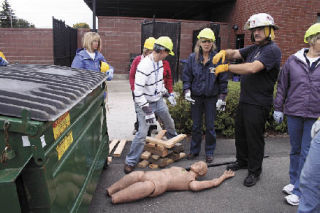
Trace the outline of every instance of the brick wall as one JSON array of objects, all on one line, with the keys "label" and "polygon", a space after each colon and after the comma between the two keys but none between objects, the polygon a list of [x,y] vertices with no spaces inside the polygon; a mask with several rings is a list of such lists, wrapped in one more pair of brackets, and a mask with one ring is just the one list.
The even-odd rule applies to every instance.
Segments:
[{"label": "brick wall", "polygon": [[3,52],[10,63],[43,64],[53,64],[53,40],[52,29],[40,29],[10,28],[0,28],[0,50]]},{"label": "brick wall", "polygon": [[235,48],[235,34],[240,34],[245,33],[245,46],[251,44],[249,31],[244,32],[243,27],[249,17],[254,14],[264,12],[270,14],[274,19],[276,23],[280,28],[275,34],[276,38],[275,41],[279,46],[282,52],[282,64],[286,61],[289,56],[303,47],[309,46],[303,42],[305,32],[317,19],[317,13],[320,13],[320,4],[319,0],[276,0],[272,1],[258,0],[237,0],[233,11],[230,25],[238,24],[239,30],[231,33],[232,48]]},{"label": "brick wall", "polygon": [[[98,31],[102,39],[102,53],[110,64],[115,67],[116,74],[129,74],[128,66],[129,68],[130,53],[140,54],[141,48],[141,23],[146,19],[142,18],[114,17],[102,17],[104,16],[98,18],[99,22],[99,29]],[[156,19],[156,21],[181,22],[181,29],[180,52],[180,59],[187,58],[192,51],[192,42],[193,30],[197,30],[208,25],[211,22],[207,21],[190,21],[184,20],[162,19]],[[229,40],[229,33],[227,33],[229,27],[228,24],[220,23],[220,35],[223,35],[221,44],[222,48],[227,48]]]}]

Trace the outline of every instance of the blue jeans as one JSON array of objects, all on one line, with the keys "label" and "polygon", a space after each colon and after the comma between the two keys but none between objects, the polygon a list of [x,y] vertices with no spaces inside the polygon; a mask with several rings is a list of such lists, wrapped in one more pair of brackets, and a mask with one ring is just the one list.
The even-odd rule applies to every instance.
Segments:
[{"label": "blue jeans", "polygon": [[288,130],[290,137],[291,150],[290,153],[290,167],[289,169],[290,183],[294,185],[293,195],[294,194],[300,197],[301,193],[299,189],[299,182],[300,174],[310,147],[311,135],[311,130],[312,126],[316,119],[312,118],[307,118],[292,116],[287,116]]},{"label": "blue jeans", "polygon": [[205,135],[205,152],[206,156],[213,156],[214,151],[216,146],[216,135],[214,126],[214,122],[216,114],[216,107],[217,97],[193,97],[195,101],[195,104],[191,105],[192,119],[193,123],[192,128],[192,138],[190,150],[190,153],[195,154],[199,154],[201,147],[202,136],[203,116],[203,112],[205,115],[205,124],[206,128]]},{"label": "blue jeans", "polygon": [[301,173],[300,182],[301,199],[299,204],[298,213],[316,213],[320,212],[320,132],[318,132],[311,142],[310,150],[303,168]]},{"label": "blue jeans", "polygon": [[[147,134],[148,134],[149,126],[146,122],[145,118],[145,114],[140,107],[136,105],[135,107],[139,123],[139,128],[132,142],[129,153],[127,154],[125,162],[127,165],[134,166],[139,162],[140,156],[143,151]],[[172,119],[167,106],[164,102],[162,98],[159,98],[161,99],[155,102],[149,103],[149,105],[154,113],[155,113],[155,115],[159,117],[163,123],[166,130],[166,137],[169,139],[176,136],[177,134],[175,130],[175,127],[173,119]]]}]

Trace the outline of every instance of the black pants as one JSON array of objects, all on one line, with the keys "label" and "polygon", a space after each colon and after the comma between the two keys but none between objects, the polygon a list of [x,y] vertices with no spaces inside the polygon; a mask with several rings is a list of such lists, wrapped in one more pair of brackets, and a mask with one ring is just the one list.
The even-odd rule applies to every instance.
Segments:
[{"label": "black pants", "polygon": [[267,119],[271,108],[270,106],[261,106],[243,103],[240,102],[238,106],[235,124],[235,134],[236,156],[238,163],[244,165],[248,165],[248,172],[258,176],[262,173],[262,165],[264,154],[264,147],[265,143],[264,139],[265,125]]}]

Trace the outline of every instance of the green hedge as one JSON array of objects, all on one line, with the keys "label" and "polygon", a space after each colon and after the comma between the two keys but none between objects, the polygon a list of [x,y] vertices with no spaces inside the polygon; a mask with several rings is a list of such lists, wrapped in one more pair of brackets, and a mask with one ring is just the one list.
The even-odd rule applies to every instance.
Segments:
[{"label": "green hedge", "polygon": [[[238,104],[240,91],[240,83],[238,82],[229,81],[228,86],[228,95],[226,99],[227,104],[225,112],[218,112],[215,123],[216,133],[221,136],[230,137],[234,137],[234,130],[236,110]],[[192,126],[191,114],[191,110],[190,103],[184,100],[184,96],[179,94],[182,94],[182,82],[180,81],[174,85],[174,91],[176,92],[177,96],[176,95],[177,105],[174,107],[168,104],[172,118],[174,119],[177,132],[180,133],[190,134]],[[274,134],[283,133],[287,132],[286,120],[280,124],[276,124],[273,119],[272,115],[273,113],[273,108],[270,113],[269,117],[266,123],[266,128],[267,132]],[[203,130],[206,128],[203,126]]]}]

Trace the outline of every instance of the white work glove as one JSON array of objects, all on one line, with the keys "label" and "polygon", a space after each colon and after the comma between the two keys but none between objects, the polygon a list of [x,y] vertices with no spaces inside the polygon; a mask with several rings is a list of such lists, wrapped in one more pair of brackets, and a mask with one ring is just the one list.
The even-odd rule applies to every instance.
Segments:
[{"label": "white work glove", "polygon": [[283,116],[284,116],[283,112],[278,111],[274,111],[273,116],[273,117],[276,122],[276,123],[280,124],[283,120]]},{"label": "white work glove", "polygon": [[176,101],[175,98],[174,93],[170,93],[168,99],[168,100],[172,106],[175,106],[176,105]]},{"label": "white work glove", "polygon": [[317,121],[316,120],[312,126],[311,132],[311,136],[312,138],[319,132],[320,128],[320,116]]},{"label": "white work glove", "polygon": [[225,111],[226,103],[226,101],[221,100],[223,99],[218,99],[218,101],[216,103],[216,109],[219,111]]},{"label": "white work glove", "polygon": [[185,91],[185,100],[186,100],[192,104],[196,103],[195,102],[195,100],[191,98],[191,92],[189,89]]},{"label": "white work glove", "polygon": [[155,124],[156,120],[155,119],[155,114],[154,114],[149,106],[144,106],[146,107],[142,107],[143,112],[146,114],[145,117],[146,123],[150,125],[151,125]]},{"label": "white work glove", "polygon": [[113,78],[114,73],[114,69],[111,65],[110,68],[110,69],[106,71],[107,79],[107,81],[111,81]]}]

